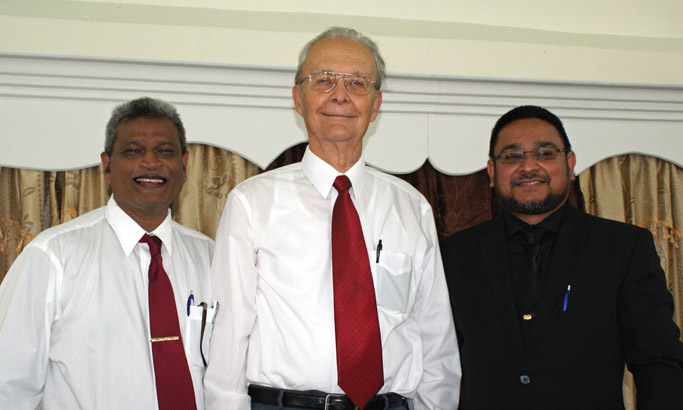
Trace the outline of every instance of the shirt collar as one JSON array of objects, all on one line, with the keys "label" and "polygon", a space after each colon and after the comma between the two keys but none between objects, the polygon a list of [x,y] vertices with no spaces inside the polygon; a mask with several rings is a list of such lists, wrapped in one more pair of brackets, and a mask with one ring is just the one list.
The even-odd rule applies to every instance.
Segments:
[{"label": "shirt collar", "polygon": [[338,175],[345,175],[350,179],[352,186],[350,193],[357,199],[362,191],[367,173],[365,166],[364,160],[362,156],[351,168],[344,173],[340,173],[333,167],[312,152],[307,145],[302,161],[302,168],[305,175],[311,182],[322,197],[328,198],[332,190],[334,181]]},{"label": "shirt collar", "polygon": [[[539,223],[536,225],[555,233],[559,232],[560,225],[569,202],[565,200],[565,204]],[[519,231],[529,225],[512,214],[504,210],[503,215],[506,235],[508,238],[514,235]]]},{"label": "shirt collar", "polygon": [[170,208],[168,211],[166,218],[156,229],[151,232],[147,232],[141,227],[124,211],[119,207],[112,194],[107,204],[105,211],[105,215],[110,225],[116,234],[119,241],[126,256],[129,256],[141,238],[146,233],[159,237],[170,255],[172,255],[172,218]]}]

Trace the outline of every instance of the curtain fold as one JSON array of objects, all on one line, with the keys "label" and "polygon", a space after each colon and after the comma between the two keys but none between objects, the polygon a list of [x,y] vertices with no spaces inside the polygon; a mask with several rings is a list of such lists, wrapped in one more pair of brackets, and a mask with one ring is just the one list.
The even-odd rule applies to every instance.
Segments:
[{"label": "curtain fold", "polygon": [[[633,154],[606,159],[583,172],[571,189],[570,202],[589,213],[645,227],[653,233],[662,264],[667,276],[667,285],[675,300],[675,321],[681,327],[683,314],[683,169],[659,159]],[[53,172],[0,168],[0,282],[20,251],[42,230],[67,221],[105,204],[110,194],[101,166],[78,170]],[[264,171],[240,156],[216,147],[199,144],[188,144],[189,157],[187,180],[180,195],[172,205],[174,218],[181,223],[214,238],[223,206],[230,190],[245,179]],[[500,206],[488,185],[488,176],[485,169],[470,175],[451,176],[440,173],[427,161],[421,168],[409,174],[397,175],[419,189],[433,206],[438,233],[443,236],[487,220],[500,213]],[[266,170],[300,161],[306,147],[304,143],[293,146],[278,157]],[[624,383],[624,396],[628,410],[634,410],[635,395],[632,377],[627,372]]]},{"label": "curtain fold", "polygon": [[[0,282],[20,252],[37,234],[48,228],[70,220],[78,216],[105,205],[111,193],[101,165],[83,169],[66,171],[39,171],[8,168],[0,168]],[[240,182],[258,173],[259,168],[240,156],[216,147],[198,144],[188,144],[189,159],[187,173],[187,181],[178,197],[171,207],[176,221],[214,237],[222,209],[229,191]]]},{"label": "curtain fold", "polygon": [[[586,210],[591,214],[648,228],[655,238],[655,245],[667,278],[667,287],[673,296],[675,305],[674,318],[680,329],[683,323],[683,170],[673,164],[660,159],[633,154],[629,154],[603,160],[581,174],[581,187],[586,199]],[[624,394],[627,410],[635,410],[635,388],[632,375],[627,370],[624,380]]]}]

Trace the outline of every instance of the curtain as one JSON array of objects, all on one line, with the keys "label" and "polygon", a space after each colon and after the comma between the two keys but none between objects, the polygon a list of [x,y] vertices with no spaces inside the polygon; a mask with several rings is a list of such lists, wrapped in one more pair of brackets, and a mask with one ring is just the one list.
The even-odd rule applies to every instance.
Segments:
[{"label": "curtain", "polygon": [[[7,168],[0,168],[0,282],[20,252],[37,234],[48,228],[70,220],[89,211],[105,205],[110,195],[101,165],[88,168],[70,171],[48,172]],[[175,220],[214,238],[221,212],[229,191],[240,182],[258,173],[259,168],[245,159],[228,151],[206,145],[188,144],[189,159],[187,173],[187,181],[178,197],[171,206]]]},{"label": "curtain", "polygon": [[[581,187],[586,199],[586,210],[591,214],[640,226],[649,229],[654,236],[656,248],[667,278],[667,285],[674,298],[675,305],[674,318],[680,329],[683,323],[683,169],[660,159],[632,154],[605,159],[581,174]],[[635,410],[635,388],[632,375],[627,370],[624,383],[624,395],[628,410]]]},{"label": "curtain", "polygon": [[[571,188],[570,201],[576,206],[592,214],[645,227],[653,233],[666,275],[668,287],[675,300],[675,320],[680,328],[683,321],[683,232],[683,170],[670,163],[654,158],[637,155],[624,155],[602,161],[581,174]],[[106,204],[110,193],[100,166],[72,171],[48,172],[0,168],[0,282],[20,251],[41,231]],[[226,196],[232,188],[244,180],[264,171],[237,154],[207,145],[189,144],[188,179],[180,195],[171,206],[175,220],[214,238]],[[470,175],[452,176],[439,173],[427,160],[420,169],[408,174],[396,175],[419,189],[433,206],[438,233],[443,236],[491,218],[500,212],[500,206],[488,185],[488,176],[485,169]],[[299,161],[303,155],[306,144],[299,144],[283,152],[266,170]],[[632,376],[627,372],[624,384],[624,396],[628,410],[633,410],[635,396]]]}]

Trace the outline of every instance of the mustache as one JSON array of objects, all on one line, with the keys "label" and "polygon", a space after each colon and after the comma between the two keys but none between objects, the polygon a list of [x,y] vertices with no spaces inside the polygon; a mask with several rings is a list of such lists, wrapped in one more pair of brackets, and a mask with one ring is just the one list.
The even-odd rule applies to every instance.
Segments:
[{"label": "mustache", "polygon": [[518,176],[514,178],[510,181],[510,186],[513,187],[520,181],[522,180],[533,179],[539,179],[546,183],[550,183],[550,178],[547,176],[540,175],[536,173],[523,173]]}]

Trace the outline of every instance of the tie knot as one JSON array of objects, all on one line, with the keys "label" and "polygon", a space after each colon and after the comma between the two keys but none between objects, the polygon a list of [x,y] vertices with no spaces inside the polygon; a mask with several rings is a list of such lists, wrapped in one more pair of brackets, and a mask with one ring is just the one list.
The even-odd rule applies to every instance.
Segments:
[{"label": "tie knot", "polygon": [[151,236],[145,233],[139,242],[143,242],[148,244],[150,250],[151,256],[156,256],[161,254],[161,241],[159,237],[155,236]]},{"label": "tie knot", "polygon": [[351,186],[351,182],[347,176],[345,175],[341,175],[337,177],[336,178],[333,184],[334,188],[339,192],[345,191],[349,189]]},{"label": "tie knot", "polygon": [[522,229],[521,232],[525,240],[526,244],[537,244],[541,242],[543,237],[547,231],[547,229],[542,227],[534,226],[530,226]]}]

